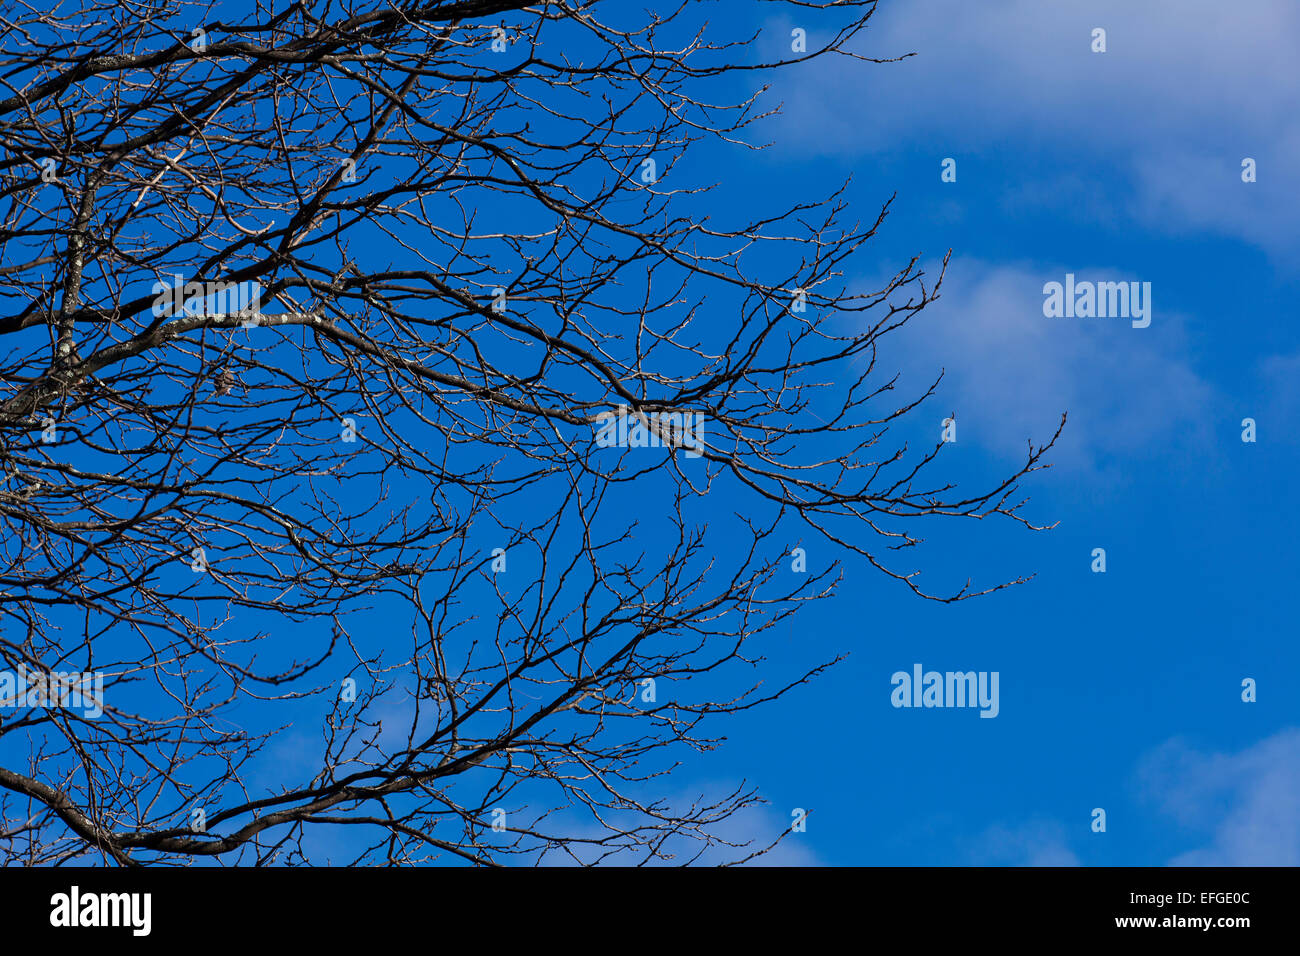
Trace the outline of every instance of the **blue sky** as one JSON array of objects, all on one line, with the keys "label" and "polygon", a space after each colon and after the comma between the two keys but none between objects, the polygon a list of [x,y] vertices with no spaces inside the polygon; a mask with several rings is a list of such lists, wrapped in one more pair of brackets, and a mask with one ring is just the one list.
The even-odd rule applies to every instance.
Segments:
[{"label": "blue sky", "polygon": [[[788,679],[842,653],[846,660],[774,704],[744,712],[710,728],[728,739],[720,749],[691,754],[653,796],[678,803],[751,785],[769,802],[725,824],[728,839],[767,844],[789,826],[794,808],[810,811],[806,832],[790,834],[766,860],[783,864],[1022,865],[1300,864],[1300,652],[1292,635],[1297,523],[1289,486],[1300,465],[1300,332],[1294,319],[1299,285],[1300,73],[1294,65],[1300,8],[1287,0],[1096,2],[886,0],[856,49],[874,57],[917,55],[889,65],[830,59],[771,73],[731,76],[726,93],[741,98],[769,82],[762,104],[783,109],[749,130],[762,153],[705,141],[664,172],[669,185],[718,184],[707,200],[719,221],[734,222],[823,197],[845,179],[853,217],[868,223],[895,192],[893,212],[844,277],[858,291],[874,290],[917,255],[932,275],[952,250],[941,299],[883,342],[880,366],[917,396],[943,371],[941,388],[901,428],[918,448],[937,441],[943,419],[956,413],[958,438],[942,455],[943,477],[983,491],[1022,464],[1027,440],[1047,440],[1064,412],[1070,419],[1047,470],[1028,477],[1026,516],[1050,532],[990,521],[934,523],[915,560],[932,592],[1035,574],[1032,582],[960,604],[931,603],[821,539],[804,539],[810,573],[842,561],[843,587],[760,641],[768,680]],[[999,673],[999,715],[982,720],[975,709],[891,707],[891,675],[919,663],[927,670]],[[1135,329],[1127,319],[1045,317],[1043,285],[1066,277],[1151,283],[1151,325]],[[759,34],[752,57],[786,54],[799,8],[731,1],[704,5],[715,41]],[[298,721],[248,777],[253,788],[301,782],[317,770],[319,698],[292,711]],[[612,535],[629,514],[644,521],[634,543],[652,555],[659,542],[652,483],[612,490]],[[367,650],[409,638],[408,624],[383,605],[355,619]],[[322,831],[309,844],[341,859],[356,847],[352,834]],[[717,513],[721,548],[741,541],[723,514],[735,502],[723,493],[700,507]],[[286,629],[267,654],[299,654],[306,631]],[[511,553],[512,587],[529,579],[530,555]],[[404,710],[382,712],[396,743]],[[1241,181],[1243,158],[1257,161],[1257,182]],[[1256,420],[1257,442],[1241,441],[1243,418]],[[1106,53],[1091,51],[1093,29],[1106,30]],[[1094,807],[1106,810],[1106,832],[1092,832]],[[1257,701],[1242,701],[1244,678],[1257,681]],[[956,182],[940,180],[945,158],[956,160]],[[1092,572],[1095,548],[1106,550],[1106,573]],[[808,17],[809,47],[817,44],[820,18]],[[498,542],[488,532],[472,541],[483,553]],[[231,719],[273,719],[247,709]]]},{"label": "blue sky", "polygon": [[[921,601],[849,559],[841,595],[799,618],[773,659],[797,663],[847,649],[848,660],[780,705],[730,724],[728,745],[695,772],[702,785],[749,778],[772,803],[746,825],[773,833],[796,807],[811,809],[807,831],[787,838],[774,859],[795,864],[1300,864],[1300,656],[1294,638],[1295,509],[1288,493],[1297,468],[1300,338],[1294,316],[1300,269],[1296,235],[1300,134],[1294,54],[1300,9],[1287,2],[912,2],[882,4],[859,50],[875,56],[918,55],[896,64],[821,62],[770,78],[784,113],[762,129],[769,151],[724,159],[727,202],[795,194],[852,176],[849,197],[864,220],[895,190],[896,206],[855,279],[870,288],[915,254],[935,263],[953,249],[942,298],[881,353],[919,391],[943,367],[941,392],[918,413],[924,429],[955,411],[960,428],[947,473],[980,485],[1019,460],[1027,438],[1048,438],[1062,410],[1070,417],[1049,469],[1027,480],[1030,518],[1059,526],[1041,534],[992,524],[933,529],[923,567],[931,584],[1036,571],[1032,583],[954,606]],[[918,662],[937,670],[999,671],[1002,712],[981,720],[972,709],[893,709],[889,676]],[[1044,318],[1042,285],[1065,276],[1152,282],[1152,325],[1139,330],[1123,319]],[[763,43],[782,44],[798,19],[764,20]],[[943,158],[957,159],[957,182],[940,182]],[[1257,160],[1257,182],[1241,182],[1242,158]],[[1241,441],[1244,417],[1257,420],[1258,441]],[[1107,30],[1107,52],[1091,52],[1095,27]],[[1107,572],[1092,573],[1092,551],[1106,549]],[[1257,702],[1240,699],[1245,677],[1257,680]],[[1095,807],[1107,810],[1107,832],[1091,831]],[[810,569],[836,556],[810,545]]]},{"label": "blue sky", "polygon": [[[704,142],[666,173],[668,183],[717,183],[708,208],[722,222],[820,197],[844,179],[856,217],[866,221],[896,191],[893,213],[845,278],[861,290],[876,288],[916,254],[933,269],[953,250],[941,300],[884,343],[881,364],[919,394],[942,368],[943,386],[904,426],[921,446],[936,440],[942,419],[956,412],[959,441],[942,458],[945,478],[981,489],[1020,465],[1027,439],[1046,440],[1064,411],[1070,420],[1046,470],[1025,481],[1032,521],[1059,526],[1043,533],[993,522],[937,523],[917,561],[933,591],[1036,573],[1032,583],[959,605],[927,602],[825,541],[805,540],[810,572],[841,560],[846,580],[835,599],[811,607],[762,645],[772,682],[847,652],[846,661],[781,701],[716,724],[727,744],[705,754],[684,754],[674,777],[645,796],[681,803],[751,784],[769,803],[725,824],[728,839],[766,844],[788,826],[795,807],[810,811],[806,832],[789,835],[767,861],[790,864],[979,864],[1116,865],[1300,863],[1300,655],[1289,635],[1295,532],[1288,477],[1297,471],[1300,339],[1291,317],[1300,279],[1296,222],[1300,76],[1291,66],[1300,8],[1253,1],[1244,12],[1204,2],[979,4],[915,0],[882,4],[859,49],[873,56],[918,55],[883,66],[834,59],[731,83],[740,97],[770,82],[764,102],[783,111],[750,131],[764,153]],[[1065,276],[1152,283],[1152,325],[1135,330],[1127,320],[1044,318],[1042,287]],[[1000,715],[980,720],[975,710],[892,708],[890,676],[913,667],[1000,673]],[[760,32],[755,53],[781,54],[798,22],[751,3],[705,5],[717,40]],[[297,760],[310,771],[316,733],[309,724],[276,746],[264,782],[272,787]],[[345,856],[350,836],[320,832],[311,842]],[[637,542],[653,550],[653,514],[645,511]],[[1242,418],[1257,419],[1258,442],[1241,442]],[[1093,28],[1107,29],[1107,53],[1090,51]],[[1241,182],[1242,158],[1257,160],[1258,181]],[[1258,681],[1257,702],[1241,701],[1241,680]],[[1096,547],[1107,550],[1107,573],[1090,571]],[[957,160],[957,182],[941,182],[941,162]],[[1107,811],[1106,833],[1090,829],[1096,807]],[[368,640],[392,626],[378,610]]]}]

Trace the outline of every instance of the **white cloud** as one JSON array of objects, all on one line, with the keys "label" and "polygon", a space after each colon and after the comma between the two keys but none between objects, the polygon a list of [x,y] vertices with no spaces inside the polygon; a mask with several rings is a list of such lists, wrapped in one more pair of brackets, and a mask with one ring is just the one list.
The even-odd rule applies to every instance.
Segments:
[{"label": "white cloud", "polygon": [[984,866],[994,865],[1017,866],[1078,866],[1080,861],[1067,844],[1064,827],[1056,821],[1034,820],[1016,826],[996,825],[989,827],[972,842],[969,849],[972,864]]},{"label": "white cloud", "polygon": [[[780,840],[772,849],[748,862],[748,866],[816,867],[824,865],[811,846],[811,834],[823,816],[812,812],[806,818],[807,831],[802,833],[789,832],[791,817],[766,804],[752,804],[705,828],[719,842],[706,848],[696,836],[674,835],[657,846],[661,854],[671,854],[671,859],[655,861],[653,865],[673,865],[712,866],[736,862]],[[736,786],[706,781],[697,790],[683,789],[664,799],[673,812],[682,813],[692,807],[719,805],[736,792]],[[551,830],[584,839],[600,840],[609,837],[609,831],[597,825],[581,813],[564,811],[549,818]],[[636,865],[646,858],[644,852],[622,851],[602,857],[605,864]],[[607,812],[603,816],[608,824],[629,826],[646,822],[638,814]],[[601,853],[599,849],[579,846],[573,849],[583,862],[594,862]],[[552,866],[574,865],[572,859],[559,852],[546,857],[545,864]]]},{"label": "white cloud", "polygon": [[1291,444],[1300,440],[1292,425],[1300,418],[1300,353],[1268,356],[1259,363],[1259,375],[1263,384],[1262,413],[1251,414],[1254,409],[1246,408],[1243,415],[1256,418],[1258,427],[1266,432],[1267,440]]},{"label": "white cloud", "polygon": [[1300,866],[1300,728],[1288,728],[1238,753],[1200,753],[1179,740],[1169,741],[1145,762],[1141,775],[1147,794],[1183,825],[1208,834],[1207,844],[1174,857],[1170,865],[1215,866]]},{"label": "white cloud", "polygon": [[941,368],[946,372],[932,410],[957,413],[959,443],[971,441],[1005,456],[1022,457],[1029,437],[1040,443],[1051,435],[1064,411],[1070,419],[1052,458],[1062,468],[1105,469],[1109,457],[1141,458],[1182,442],[1203,443],[1208,440],[1214,391],[1181,359],[1185,349],[1181,315],[1162,308],[1159,283],[1152,286],[1153,317],[1151,327],[1137,330],[1121,318],[1048,318],[1043,315],[1043,284],[1074,272],[1079,279],[1108,280],[1142,279],[1117,269],[1028,265],[995,265],[972,259],[952,260],[938,300],[885,340],[881,353],[904,370],[899,398],[913,399]]},{"label": "white cloud", "polygon": [[[1254,0],[1249,4],[1226,4],[1205,0],[1095,0],[1089,3],[1021,0],[988,4],[957,0],[912,0],[882,6],[858,48],[877,57],[915,51],[917,55],[899,63],[876,65],[822,59],[799,69],[773,92],[785,103],[777,141],[801,153],[858,154],[921,146],[934,148],[936,178],[939,158],[995,149],[1003,167],[999,180],[1013,197],[1017,190],[1017,156],[1056,158],[1062,187],[1053,207],[1092,217],[1096,204],[1077,209],[1068,198],[1078,191],[1071,168],[1083,165],[1092,176],[1136,190],[1136,203],[1125,211],[1149,227],[1176,233],[1191,226],[1241,238],[1275,251],[1294,250],[1294,221],[1300,205],[1291,184],[1300,172],[1300,72],[1294,69],[1295,37],[1300,34],[1300,6],[1289,0]],[[1240,182],[1240,161],[1248,155],[1258,161],[1259,181],[1251,186]],[[1108,52],[1094,54],[1089,46],[1093,27],[1107,29]],[[1031,177],[1052,185],[1040,162]],[[789,31],[773,23],[774,38]]]}]

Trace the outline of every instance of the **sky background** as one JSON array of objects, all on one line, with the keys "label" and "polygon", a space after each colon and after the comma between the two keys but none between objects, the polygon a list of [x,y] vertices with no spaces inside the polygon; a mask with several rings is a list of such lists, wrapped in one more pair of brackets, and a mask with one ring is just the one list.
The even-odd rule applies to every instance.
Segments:
[{"label": "sky background", "polygon": [[[1028,584],[955,605],[928,601],[819,538],[803,540],[810,573],[842,561],[845,581],[834,598],[813,604],[757,643],[772,679],[790,678],[842,653],[845,661],[781,699],[707,728],[728,738],[719,750],[689,754],[656,796],[682,803],[752,785],[769,802],[726,823],[722,836],[765,845],[789,827],[795,807],[809,812],[806,832],[790,834],[764,861],[792,865],[1059,865],[1300,864],[1300,656],[1295,639],[1296,512],[1291,490],[1300,455],[1300,340],[1295,305],[1300,287],[1300,69],[1300,6],[1291,1],[1108,0],[886,0],[854,49],[874,57],[916,56],[883,65],[832,57],[771,73],[742,72],[724,80],[717,101],[739,100],[770,83],[761,105],[782,110],[748,131],[763,152],[703,141],[670,169],[664,182],[715,183],[710,213],[729,225],[824,197],[845,179],[851,216],[868,225],[891,194],[897,198],[880,232],[847,267],[850,288],[873,291],[918,255],[932,277],[951,249],[941,299],[881,343],[880,368],[901,374],[899,396],[920,396],[942,370],[939,393],[908,416],[902,432],[924,449],[955,412],[958,441],[943,450],[943,477],[981,492],[1022,466],[1027,440],[1045,441],[1069,413],[1049,468],[1024,480],[1027,519],[1056,528],[1036,533],[1008,521],[936,522],[915,560],[931,593],[1035,574]],[[792,28],[804,27],[814,49],[828,20],[782,4],[700,3],[717,43],[757,35],[751,59],[788,57]],[[1126,318],[1045,318],[1042,285],[1066,277],[1151,283],[1151,326],[1134,329]],[[892,708],[890,676],[920,663],[928,671],[998,671],[1001,711]],[[248,781],[273,789],[320,766],[314,699]],[[348,859],[358,837],[322,827],[305,842],[333,859]],[[381,606],[370,616],[375,642],[402,628]],[[1243,158],[1257,161],[1257,182],[1241,181]],[[1242,442],[1242,419],[1257,421],[1257,442]],[[700,506],[721,513],[736,502],[723,495]],[[1242,701],[1242,679],[1257,681],[1257,701]],[[1093,549],[1105,548],[1107,572],[1093,573]],[[1106,30],[1106,53],[1092,52],[1093,29]],[[1092,832],[1093,808],[1106,810],[1106,832]],[[654,514],[637,545],[653,552]],[[940,180],[945,158],[956,160],[956,182]],[[719,518],[721,548],[738,539]],[[301,645],[285,640],[269,649],[296,654]]]},{"label": "sky background", "polygon": [[[1295,640],[1296,519],[1290,479],[1297,472],[1300,340],[1296,325],[1300,70],[1294,67],[1300,8],[1290,2],[995,2],[912,0],[882,4],[857,50],[878,57],[918,54],[884,66],[829,59],[766,77],[783,113],[760,127],[765,153],[706,156],[725,171],[716,200],[746,209],[755,197],[792,197],[853,177],[847,198],[865,221],[895,191],[895,208],[851,280],[872,289],[914,255],[935,264],[953,250],[941,299],[882,349],[882,361],[920,392],[942,368],[940,394],[917,413],[927,427],[956,411],[959,441],[944,461],[956,479],[983,485],[1023,459],[1026,439],[1046,440],[1064,410],[1070,418],[1048,471],[1029,477],[1029,518],[1058,528],[1038,533],[982,521],[929,534],[924,579],[935,587],[978,575],[1037,573],[1032,583],[952,606],[917,600],[897,584],[849,560],[841,594],[801,615],[771,656],[792,666],[848,650],[848,660],[772,708],[739,716],[727,726],[728,744],[678,777],[685,793],[750,780],[771,803],[734,827],[758,837],[788,826],[791,808],[811,809],[806,832],[790,835],[769,861],[789,864],[1230,865],[1300,864],[1300,659]],[[999,671],[1001,713],[981,720],[974,709],[893,709],[889,675],[919,662],[927,669]],[[1073,272],[1081,279],[1150,281],[1154,318],[1144,330],[1123,319],[1044,318],[1042,285]],[[756,5],[727,5],[718,31],[762,29],[759,49],[780,53],[799,19],[758,17]],[[838,556],[809,544],[809,570]],[[943,158],[957,159],[957,182],[940,182]],[[1242,158],[1257,160],[1257,182],[1241,182]],[[1241,441],[1244,417],[1257,420],[1258,442]],[[1242,702],[1242,679],[1257,680],[1257,702]],[[1091,551],[1106,549],[1107,572],[1093,574]],[[1091,52],[1095,27],[1107,30],[1107,52]],[[1091,831],[1095,807],[1107,811],[1106,833]]]}]

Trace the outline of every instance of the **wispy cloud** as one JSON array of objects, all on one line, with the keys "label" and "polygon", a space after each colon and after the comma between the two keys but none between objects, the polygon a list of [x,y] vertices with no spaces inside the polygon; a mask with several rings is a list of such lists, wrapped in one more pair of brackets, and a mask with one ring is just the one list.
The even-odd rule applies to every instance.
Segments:
[{"label": "wispy cloud", "polygon": [[1160,307],[1159,286],[1153,293],[1155,315],[1151,328],[1133,329],[1128,320],[1112,318],[1050,318],[1043,316],[1043,283],[1062,280],[1067,271],[1095,279],[1117,280],[1137,278],[1116,269],[1029,265],[996,265],[969,258],[952,261],[940,298],[882,345],[904,371],[900,397],[910,398],[943,368],[945,375],[936,400],[944,415],[956,411],[961,442],[974,442],[996,453],[1020,457],[1030,437],[1040,441],[1050,436],[1063,412],[1069,412],[1069,424],[1052,460],[1067,468],[1103,470],[1112,457],[1143,458],[1146,452],[1167,451],[1171,442],[1207,442],[1215,392],[1186,362],[1180,315]]},{"label": "wispy cloud", "polygon": [[1080,861],[1068,845],[1064,826],[1058,822],[1049,820],[1032,820],[1023,824],[1013,825],[996,824],[988,828],[971,841],[966,849],[972,865],[1038,866],[1078,866]]},{"label": "wispy cloud", "polygon": [[[806,817],[806,832],[790,832],[792,817],[769,804],[751,804],[708,827],[715,844],[706,847],[697,838],[686,835],[673,835],[659,846],[661,857],[650,865],[673,865],[712,866],[736,862],[779,841],[773,848],[745,864],[752,866],[810,867],[824,865],[812,847],[814,827],[834,825],[832,820],[821,820],[824,815],[810,814]],[[694,789],[684,788],[667,797],[656,794],[654,800],[662,798],[667,806],[680,813],[690,807],[717,806],[737,791],[737,786],[707,780]],[[597,826],[580,813],[562,811],[550,817],[551,829],[562,823],[564,832],[588,840],[608,839],[609,831]],[[590,864],[599,858],[604,864],[633,865],[640,864],[646,855],[642,852],[623,851],[606,855],[601,848],[577,846],[572,848],[579,860]],[[608,824],[629,826],[645,822],[638,815],[613,812],[603,815]],[[550,854],[545,861],[546,865],[558,866],[574,865],[575,861],[561,854]]]},{"label": "wispy cloud", "polygon": [[1181,824],[1204,835],[1206,844],[1175,856],[1170,865],[1221,866],[1300,866],[1300,728],[1288,728],[1238,753],[1203,753],[1176,739],[1165,744],[1146,760],[1139,773],[1145,794]]},{"label": "wispy cloud", "polygon": [[[1257,0],[1247,5],[1198,0],[1106,0],[1084,3],[1031,0],[981,4],[960,0],[914,0],[882,5],[859,49],[877,57],[917,52],[901,64],[849,66],[829,59],[795,72],[776,92],[785,105],[776,141],[803,154],[848,155],[926,147],[943,156],[959,157],[1019,143],[1025,156],[1035,156],[1036,210],[1056,209],[1065,217],[1096,219],[1102,209],[1176,235],[1190,227],[1237,237],[1278,253],[1294,254],[1294,223],[1300,204],[1292,184],[1300,170],[1300,71],[1293,70],[1294,38],[1300,34],[1300,7],[1289,0]],[[1106,195],[1082,205],[1074,200],[1097,187],[1077,181],[1079,163],[1106,174]],[[1013,206],[1020,191],[1014,149],[1004,153],[1000,182]],[[1258,161],[1258,183],[1242,184],[1240,162],[1247,156]],[[1091,52],[1092,29],[1107,30],[1107,53]],[[772,23],[773,42],[788,34],[785,23]]]}]

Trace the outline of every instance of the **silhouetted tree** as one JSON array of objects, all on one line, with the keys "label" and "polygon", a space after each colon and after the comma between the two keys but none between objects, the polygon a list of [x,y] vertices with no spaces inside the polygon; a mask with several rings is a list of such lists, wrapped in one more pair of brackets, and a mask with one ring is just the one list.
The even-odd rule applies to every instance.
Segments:
[{"label": "silhouetted tree", "polygon": [[[806,24],[808,49],[762,60],[752,37],[712,34],[689,3],[669,15],[595,2],[263,3],[234,23],[204,21],[201,6],[148,0],[3,11],[0,104],[0,333],[6,346],[0,402],[0,645],[11,696],[0,715],[3,850],[8,862],[299,862],[327,855],[312,833],[331,823],[365,831],[343,853],[359,861],[691,858],[719,840],[714,825],[757,799],[751,788],[682,806],[664,796],[678,751],[710,748],[717,718],[781,696],[831,662],[763,684],[753,674],[767,629],[836,586],[839,554],[864,561],[922,596],[954,601],[1016,582],[930,594],[893,552],[916,544],[915,518],[1019,516],[1017,480],[1038,467],[1047,443],[996,488],[968,494],[924,478],[942,443],[914,455],[888,429],[934,390],[899,401],[877,364],[881,340],[931,302],[940,286],[912,261],[876,292],[853,291],[842,274],[879,227],[842,226],[843,195],[734,223],[686,158],[709,141],[739,141],[761,113],[759,94],[714,104],[711,94],[802,59],[840,57],[871,17],[872,3],[787,3]],[[822,559],[807,573],[792,571],[792,549],[820,541]]]}]

